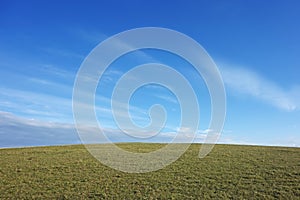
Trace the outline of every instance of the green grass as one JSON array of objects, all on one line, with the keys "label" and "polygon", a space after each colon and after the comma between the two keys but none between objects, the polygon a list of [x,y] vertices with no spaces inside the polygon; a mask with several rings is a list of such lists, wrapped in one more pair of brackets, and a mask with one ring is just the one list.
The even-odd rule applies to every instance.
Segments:
[{"label": "green grass", "polygon": [[[79,199],[94,198],[101,199],[105,198],[110,199],[203,199],[211,198],[218,199],[300,199],[300,148],[270,147],[225,145],[216,145],[212,152],[202,160],[197,157],[200,145],[194,144],[189,149],[180,159],[165,168],[158,171],[144,174],[129,174],[114,170],[101,164],[90,155],[82,145],[53,147],[42,147],[11,149],[0,149],[0,199],[30,199],[34,198],[43,199]],[[119,144],[122,148],[132,151],[145,152],[155,149],[163,145],[157,144]]]}]

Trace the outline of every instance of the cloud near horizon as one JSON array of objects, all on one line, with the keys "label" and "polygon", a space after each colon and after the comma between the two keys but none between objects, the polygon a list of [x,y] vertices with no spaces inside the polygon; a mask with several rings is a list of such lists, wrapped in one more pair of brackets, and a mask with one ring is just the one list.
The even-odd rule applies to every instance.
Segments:
[{"label": "cloud near horizon", "polygon": [[[81,143],[73,124],[72,111],[72,99],[67,96],[63,97],[58,94],[48,94],[9,88],[0,87],[0,137],[1,135],[0,147],[25,146],[53,145],[64,144],[74,144]],[[249,69],[240,67],[233,65],[221,65],[220,70],[229,94],[241,94],[250,96],[284,111],[296,111],[300,110],[300,87],[296,86],[288,90]],[[61,88],[65,91],[72,91],[72,85],[68,85],[40,78],[38,79],[33,77],[28,81],[45,85],[51,89]],[[107,115],[111,113],[110,106],[110,98],[101,95],[98,99],[101,105],[96,105],[96,110],[100,113],[104,115],[103,119],[108,121],[112,119]],[[126,141],[137,141],[129,137],[123,136],[124,134],[118,130],[111,127],[106,127],[105,132],[111,134],[112,140],[117,142]],[[176,133],[175,127],[171,127],[169,131],[161,134],[156,138],[146,142],[170,142]],[[145,120],[145,116],[148,116],[148,110],[132,106],[131,114],[135,120]],[[177,103],[176,99],[172,96],[161,93],[154,95],[158,98],[172,104]],[[247,144],[247,141],[239,142],[239,139],[222,138],[222,134],[219,143],[239,143]],[[204,130],[198,132],[195,142],[203,142],[209,130]],[[128,113],[118,112],[119,117],[128,117]],[[155,85],[150,85],[146,88],[154,89],[161,88]],[[111,71],[109,75],[113,75],[121,73],[120,71]],[[185,136],[189,137],[193,134],[187,132]],[[300,146],[297,142],[291,146]],[[68,78],[71,80],[73,75]],[[67,72],[61,72],[62,75]],[[121,104],[120,106],[126,106]]]},{"label": "cloud near horizon", "polygon": [[[11,147],[41,146],[54,145],[80,144],[82,143],[78,135],[74,124],[68,123],[64,123],[50,122],[24,118],[20,117],[8,112],[4,112],[0,111],[0,148]],[[140,139],[129,136],[123,133],[119,129],[111,128],[102,128],[102,130],[111,142],[156,142],[167,143],[171,142],[176,135],[176,131],[162,132],[153,137],[145,139]],[[91,127],[88,126],[84,127],[79,127],[87,133],[85,134],[99,134],[99,130],[98,127]],[[206,136],[203,132],[196,133],[195,142],[203,142]],[[194,135],[187,130],[187,131],[182,134],[183,140],[185,136],[186,137],[191,137]],[[101,141],[96,141],[102,143]]]},{"label": "cloud near horizon", "polygon": [[[48,122],[36,120],[32,120],[20,117],[8,112],[4,112],[0,111],[0,148],[2,148],[36,146],[63,145],[78,144],[82,144],[82,143],[78,135],[74,124],[66,123]],[[167,143],[171,142],[176,135],[177,130],[159,133],[157,136],[147,139],[141,140],[131,137],[121,132],[120,130],[112,128],[103,128],[102,130],[112,142],[148,142]],[[217,143],[222,144],[266,145],[299,147],[300,143],[295,139],[292,144],[288,141],[283,141],[279,142],[274,140],[274,143],[261,143],[259,144],[238,139],[237,135],[232,135],[231,131],[224,131]],[[199,130],[194,139],[194,143],[203,143],[210,130],[206,129],[207,130]],[[98,134],[100,129],[86,126],[82,128],[89,134]],[[193,135],[190,131],[189,127],[181,129],[185,132],[178,137],[183,137],[183,141],[185,137],[193,137]]]}]

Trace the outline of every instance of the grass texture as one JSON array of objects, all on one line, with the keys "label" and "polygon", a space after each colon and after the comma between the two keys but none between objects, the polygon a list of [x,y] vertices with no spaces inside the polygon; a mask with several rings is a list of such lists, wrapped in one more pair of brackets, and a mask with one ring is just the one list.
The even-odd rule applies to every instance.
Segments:
[{"label": "grass texture", "polygon": [[[87,152],[83,145],[46,147],[40,147],[9,149],[0,149],[0,199],[7,199],[300,199],[300,148],[249,146],[227,145],[216,145],[212,152],[202,160],[198,158],[200,144],[193,144],[183,156],[171,165],[155,172],[140,174],[133,174],[120,172],[103,165]],[[147,152],[164,146],[161,144],[126,143],[118,145],[122,148],[134,152]]]}]

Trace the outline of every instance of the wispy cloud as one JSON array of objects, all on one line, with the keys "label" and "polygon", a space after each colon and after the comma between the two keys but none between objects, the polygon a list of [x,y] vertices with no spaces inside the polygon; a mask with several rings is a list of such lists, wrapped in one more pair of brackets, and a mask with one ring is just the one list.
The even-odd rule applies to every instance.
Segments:
[{"label": "wispy cloud", "polygon": [[[78,30],[76,32],[80,38],[81,38],[84,40],[98,44],[99,44],[105,40],[106,39],[110,38],[112,35],[94,31]],[[112,49],[119,50],[130,50],[134,48],[134,46],[126,41],[123,41],[119,39],[115,38],[111,41],[110,46]],[[135,53],[135,58],[147,62],[157,62],[157,60],[155,58],[141,50],[136,50]]]},{"label": "wispy cloud", "polygon": [[[26,117],[34,119],[39,119],[46,120],[54,122],[73,122],[72,107],[72,100],[71,96],[65,97],[53,94],[47,94],[39,92],[2,88],[0,86],[0,111],[8,111]],[[125,108],[129,107],[131,119],[142,121],[148,121],[148,110],[143,109],[138,106],[131,105],[127,105],[127,103],[115,101],[116,109],[114,113],[118,119],[129,119],[129,114]],[[111,103],[111,98],[105,96],[101,96],[97,95],[97,102],[95,106],[96,111],[99,115],[101,119],[106,119],[113,120],[112,116]],[[47,80],[39,79],[34,79],[33,82],[39,82],[43,84],[52,85],[65,91],[72,91],[72,86],[62,85]],[[79,105],[87,110],[92,110],[89,108],[94,107],[94,105],[88,105],[83,103]],[[85,95],[84,90],[82,95]]]},{"label": "wispy cloud", "polygon": [[[78,144],[82,143],[81,142],[77,134],[74,124],[70,123],[63,123],[51,122],[36,120],[32,120],[20,117],[8,112],[4,112],[0,111],[0,148],[7,147],[37,146],[46,145]],[[176,132],[162,132],[151,138],[141,139],[129,136],[125,134],[118,129],[114,128],[108,128],[104,127],[101,131],[108,137],[110,141],[115,142],[171,142],[177,134]],[[99,130],[97,127],[93,127],[86,125],[84,127],[80,127],[80,130],[89,135],[94,136],[99,135]],[[184,129],[179,136],[179,139],[182,138],[182,141],[186,141],[185,137],[192,137],[193,135],[188,129]],[[201,141],[206,137],[202,134],[197,134],[195,140]],[[96,141],[91,140],[90,142],[99,143],[105,142],[105,140],[101,141],[95,140]]]},{"label": "wispy cloud", "polygon": [[[43,86],[44,90],[49,89],[55,90],[55,92],[68,93],[70,93],[72,91],[73,85],[71,84],[65,84],[59,83],[57,80],[56,82],[52,80],[47,79],[35,78],[36,77],[32,78],[30,77],[26,79],[29,81],[29,82],[34,84],[37,85]],[[59,88],[59,91],[56,90]],[[47,92],[49,92],[48,90]]]},{"label": "wispy cloud", "polygon": [[255,72],[245,68],[233,66],[225,65],[220,65],[221,73],[226,86],[229,90],[243,94],[249,95],[253,97],[263,101],[276,107],[288,111],[292,111],[300,109],[300,102],[299,98],[300,90],[295,87],[295,88],[287,90],[275,83],[267,79]]},{"label": "wispy cloud", "polygon": [[76,133],[75,127],[71,124],[61,123],[47,122],[36,120],[30,120],[25,118],[17,117],[17,116],[7,112],[0,112],[0,135],[1,139],[0,142],[0,147],[12,147],[33,146],[50,145],[73,144],[79,144],[80,142],[79,138]]},{"label": "wispy cloud", "polygon": [[[44,121],[23,118],[8,112],[4,112],[0,111],[0,148],[7,147],[39,146],[50,145],[81,144],[82,142],[78,135],[74,124],[70,123],[63,123]],[[141,139],[129,136],[118,129],[105,127],[100,130],[113,142],[152,142],[169,143],[175,138],[178,133],[178,130],[168,131],[164,131],[151,138]],[[217,143],[227,144],[266,145],[300,147],[300,142],[299,137],[278,138],[274,138],[268,141],[253,142],[233,134],[224,133]],[[193,139],[193,143],[204,143],[206,136],[212,131],[208,129],[200,130],[194,135],[189,127],[182,127],[176,141],[186,142],[188,138]],[[80,130],[89,135],[94,136],[98,135],[99,131],[98,127],[92,127],[86,124],[84,127],[80,127]],[[94,140],[91,138],[90,142],[97,143],[102,143],[106,141]],[[98,139],[100,137],[94,137]]]},{"label": "wispy cloud", "polygon": [[49,76],[53,78],[53,77],[57,78],[61,78],[73,81],[74,77],[75,77],[76,73],[75,71],[63,69],[64,68],[55,65],[49,64],[41,64],[36,66],[36,68],[41,72],[43,72],[43,74],[47,74],[49,78]]},{"label": "wispy cloud", "polygon": [[0,88],[0,101],[6,103],[0,105],[0,110],[8,110],[15,113],[18,113],[24,116],[31,116],[31,118],[35,118],[35,117],[49,120],[51,121],[55,121],[59,120],[63,121],[68,120],[66,121],[71,121],[70,116],[71,118],[71,99],[40,93],[26,91],[13,89]]},{"label": "wispy cloud", "polygon": [[40,49],[50,54],[57,55],[55,56],[67,57],[80,59],[84,59],[85,56],[81,54],[77,53],[74,52],[69,50],[63,49],[54,48],[48,47],[44,47]]},{"label": "wispy cloud", "polygon": [[170,103],[177,104],[178,104],[178,101],[173,96],[161,94],[156,94],[155,96]]}]

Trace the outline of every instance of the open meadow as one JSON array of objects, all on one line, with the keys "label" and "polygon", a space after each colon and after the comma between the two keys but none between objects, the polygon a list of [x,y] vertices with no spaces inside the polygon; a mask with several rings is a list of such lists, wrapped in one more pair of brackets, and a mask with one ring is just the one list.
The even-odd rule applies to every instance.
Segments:
[{"label": "open meadow", "polygon": [[[216,145],[212,152],[202,160],[198,158],[199,145],[194,143],[180,159],[165,168],[155,172],[140,174],[132,174],[120,172],[105,166],[92,157],[82,145],[4,149],[0,149],[0,189],[1,199],[29,199],[34,198],[45,199],[80,199],[84,198],[111,199],[204,199],[212,198],[245,199],[300,199],[300,148],[249,146],[227,145]],[[127,150],[137,152],[145,152],[160,148],[162,144],[127,143],[118,145]]]}]

